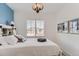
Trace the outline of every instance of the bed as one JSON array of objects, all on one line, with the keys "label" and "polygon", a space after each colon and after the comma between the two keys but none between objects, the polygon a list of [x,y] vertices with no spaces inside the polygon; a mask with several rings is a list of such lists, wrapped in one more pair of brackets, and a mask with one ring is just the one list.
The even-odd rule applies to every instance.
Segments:
[{"label": "bed", "polygon": [[49,40],[46,41],[48,42],[37,42],[37,38],[26,38],[26,41],[24,42],[14,44],[8,45],[5,44],[5,45],[0,46],[0,56],[57,56],[62,54],[62,52],[58,45],[53,42]]}]

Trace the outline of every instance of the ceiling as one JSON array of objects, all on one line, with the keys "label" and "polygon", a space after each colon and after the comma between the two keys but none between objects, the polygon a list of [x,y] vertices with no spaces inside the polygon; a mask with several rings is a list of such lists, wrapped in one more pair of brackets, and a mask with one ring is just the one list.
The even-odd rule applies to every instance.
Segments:
[{"label": "ceiling", "polygon": [[[48,14],[55,14],[59,12],[63,7],[65,7],[66,4],[62,3],[44,3],[44,7],[43,11],[40,11]],[[17,11],[27,13],[32,13],[33,12],[32,7],[32,3],[7,3],[7,5],[11,7],[14,11]]]}]

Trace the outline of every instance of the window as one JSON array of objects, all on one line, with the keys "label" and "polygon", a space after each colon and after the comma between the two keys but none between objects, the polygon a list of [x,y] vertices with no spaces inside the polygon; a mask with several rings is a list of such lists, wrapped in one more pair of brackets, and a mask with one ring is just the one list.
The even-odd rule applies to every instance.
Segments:
[{"label": "window", "polygon": [[35,21],[31,20],[28,20],[27,23],[27,36],[35,36]]},{"label": "window", "polygon": [[27,36],[44,36],[44,21],[42,20],[27,20]]}]

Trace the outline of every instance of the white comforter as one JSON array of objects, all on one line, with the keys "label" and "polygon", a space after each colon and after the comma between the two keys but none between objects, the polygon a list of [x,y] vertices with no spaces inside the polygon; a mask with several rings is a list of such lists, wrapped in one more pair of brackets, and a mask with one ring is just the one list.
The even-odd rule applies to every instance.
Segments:
[{"label": "white comforter", "polygon": [[6,45],[0,46],[0,55],[4,56],[2,55],[7,56],[49,56],[58,55],[61,51],[58,45],[57,45],[53,42],[49,40],[46,41],[48,42],[42,42],[44,43],[40,42],[37,42],[36,38],[27,38],[27,40],[23,43],[19,43],[12,45]]}]

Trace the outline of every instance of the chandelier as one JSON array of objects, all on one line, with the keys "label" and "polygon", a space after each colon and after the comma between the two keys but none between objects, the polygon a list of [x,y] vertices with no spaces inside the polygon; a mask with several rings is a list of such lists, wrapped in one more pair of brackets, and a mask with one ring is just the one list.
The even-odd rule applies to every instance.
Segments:
[{"label": "chandelier", "polygon": [[35,13],[39,13],[40,10],[43,10],[44,6],[42,3],[35,3],[32,5],[32,9],[35,11],[37,12]]}]

